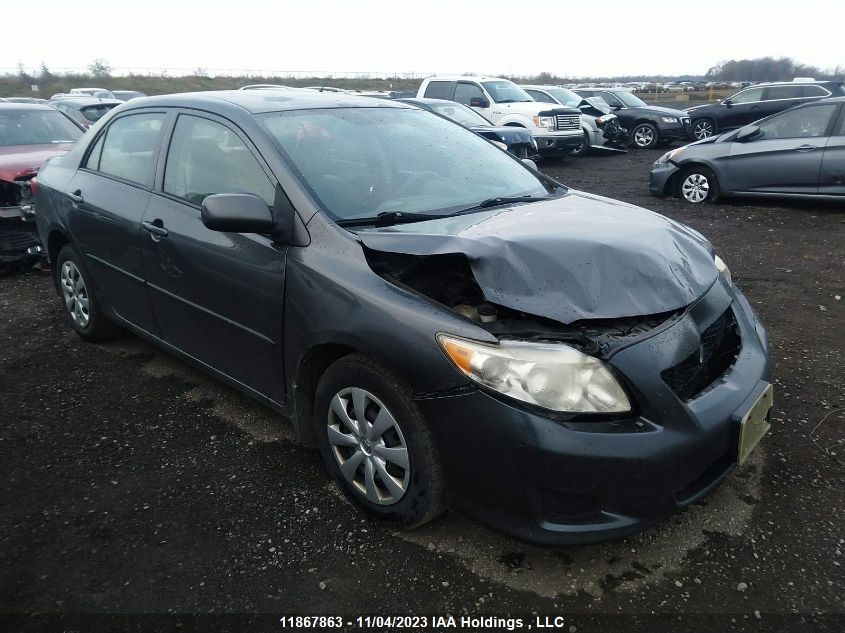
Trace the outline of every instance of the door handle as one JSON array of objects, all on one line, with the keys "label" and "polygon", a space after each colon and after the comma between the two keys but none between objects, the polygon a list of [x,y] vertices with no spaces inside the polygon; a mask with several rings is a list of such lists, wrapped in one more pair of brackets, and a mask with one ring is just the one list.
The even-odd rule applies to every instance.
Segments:
[{"label": "door handle", "polygon": [[142,227],[152,235],[154,239],[168,236],[168,232],[162,225],[161,220],[156,220],[154,221],[142,221]]},{"label": "door handle", "polygon": [[805,152],[810,152],[819,149],[815,146],[814,146],[807,144],[805,144],[795,148],[795,151],[802,152],[807,153]]},{"label": "door handle", "polygon": [[84,203],[84,199],[81,193],[81,190],[77,190],[66,195],[74,204]]}]

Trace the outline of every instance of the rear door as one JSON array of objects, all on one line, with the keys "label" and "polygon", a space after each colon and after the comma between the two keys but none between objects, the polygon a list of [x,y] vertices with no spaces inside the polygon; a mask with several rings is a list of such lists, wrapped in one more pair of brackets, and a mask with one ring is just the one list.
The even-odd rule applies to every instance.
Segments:
[{"label": "rear door", "polygon": [[151,333],[156,333],[156,328],[144,283],[144,273],[141,252],[141,220],[149,200],[165,121],[168,115],[163,111],[133,110],[112,120],[101,133],[68,186],[66,193],[71,200],[72,210],[68,217],[69,227],[77,248],[81,253],[99,291],[119,317]]},{"label": "rear door", "polygon": [[207,113],[183,112],[178,113],[168,145],[166,158],[143,220],[142,238],[145,269],[151,303],[164,341],[233,380],[281,403],[284,398],[281,346],[286,247],[276,246],[267,235],[217,232],[207,229],[201,221],[201,204],[206,196],[218,193],[252,193],[264,199],[272,208],[277,186],[271,172],[245,135],[229,121]]},{"label": "rear door", "polygon": [[749,141],[732,143],[728,167],[722,170],[726,188],[738,192],[757,192],[814,194],[818,192],[821,163],[831,123],[839,108],[837,104],[820,104],[783,112],[768,119],[760,124],[761,136]]},{"label": "rear door", "polygon": [[826,195],[838,195],[845,196],[845,108],[842,108],[837,121],[834,126],[832,134],[828,139],[823,154],[820,175],[819,193]]},{"label": "rear door", "polygon": [[808,100],[804,98],[804,86],[800,84],[794,84],[792,85],[784,85],[772,86],[765,88],[763,96],[764,100],[762,104],[764,112],[764,116],[768,116],[802,104]]}]

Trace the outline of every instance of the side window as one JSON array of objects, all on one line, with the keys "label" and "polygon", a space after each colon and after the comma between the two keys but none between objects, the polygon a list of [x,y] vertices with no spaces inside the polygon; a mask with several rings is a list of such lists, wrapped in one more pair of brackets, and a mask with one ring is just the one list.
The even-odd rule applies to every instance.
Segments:
[{"label": "side window", "polygon": [[825,97],[831,94],[828,90],[821,86],[817,85],[805,85],[801,87],[803,97]]},{"label": "side window", "polygon": [[845,136],[845,115],[840,117],[840,122],[837,130],[834,131],[833,135],[838,136]]},{"label": "side window", "polygon": [[753,102],[762,101],[763,88],[752,88],[747,90],[739,92],[730,98],[730,101],[735,104],[749,103]]},{"label": "side window", "polygon": [[105,134],[102,133],[90,153],[86,161],[85,166],[88,169],[95,170],[99,170],[100,159],[105,138]]},{"label": "side window", "polygon": [[759,125],[762,132],[761,139],[812,138],[824,136],[832,118],[837,109],[837,105],[831,104],[792,110],[775,116]]},{"label": "side window", "polygon": [[765,89],[765,100],[769,101],[774,100],[800,98],[802,94],[802,86],[773,86]]},{"label": "side window", "polygon": [[464,104],[469,106],[472,98],[485,98],[484,93],[478,85],[471,83],[459,82],[455,88],[454,101]]},{"label": "side window", "polygon": [[129,114],[112,122],[106,131],[101,153],[98,170],[102,173],[119,177],[140,184],[149,186],[152,184],[159,134],[166,114],[160,113]]},{"label": "side window", "polygon": [[164,177],[164,191],[199,206],[207,196],[220,193],[251,193],[263,198],[270,207],[274,204],[275,186],[268,177],[248,147],[230,128],[211,120],[189,115],[180,115],[177,120],[168,151]]},{"label": "side window", "polygon": [[443,81],[431,81],[427,86],[424,95],[427,98],[434,98],[452,100],[453,96],[452,93],[455,86],[455,82]]},{"label": "side window", "polygon": [[538,102],[549,103],[557,103],[554,99],[546,93],[538,90],[526,89],[526,91],[534,100]]}]

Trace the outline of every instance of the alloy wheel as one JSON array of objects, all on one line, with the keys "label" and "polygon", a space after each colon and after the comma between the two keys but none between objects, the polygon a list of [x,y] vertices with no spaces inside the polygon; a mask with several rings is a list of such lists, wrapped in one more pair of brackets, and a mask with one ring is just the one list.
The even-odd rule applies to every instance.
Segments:
[{"label": "alloy wheel", "polygon": [[60,283],[65,305],[73,321],[81,328],[87,327],[90,321],[90,300],[86,284],[78,268],[73,261],[68,260],[63,263],[60,274]]},{"label": "alloy wheel", "polygon": [[700,121],[695,124],[693,132],[696,139],[700,140],[711,137],[714,132],[713,125],[710,121]]},{"label": "alloy wheel", "polygon": [[398,423],[384,404],[368,391],[358,388],[348,388],[340,391],[332,398],[327,421],[328,440],[342,475],[351,488],[371,502],[380,505],[391,505],[397,503],[404,495],[409,485],[411,472],[407,445]]},{"label": "alloy wheel", "polygon": [[684,198],[691,203],[700,203],[707,199],[710,191],[710,184],[707,177],[699,173],[693,173],[688,175],[682,184],[681,191]]},{"label": "alloy wheel", "polygon": [[650,127],[644,126],[636,128],[634,135],[634,143],[639,147],[646,148],[652,145],[655,139],[654,131]]}]

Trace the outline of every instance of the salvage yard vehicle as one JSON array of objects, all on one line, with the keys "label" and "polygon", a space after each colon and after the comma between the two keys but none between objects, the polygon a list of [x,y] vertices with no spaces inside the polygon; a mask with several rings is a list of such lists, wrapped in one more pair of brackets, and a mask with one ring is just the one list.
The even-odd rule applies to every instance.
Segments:
[{"label": "salvage yard vehicle", "polygon": [[586,99],[571,90],[557,86],[541,85],[520,85],[532,98],[539,102],[559,104],[578,109],[581,113],[581,122],[583,129],[583,142],[571,152],[576,156],[583,156],[595,149],[615,151],[624,151],[628,143],[628,131],[619,124],[617,115],[613,114],[608,104],[598,97],[590,97]]},{"label": "salvage yard vehicle", "polygon": [[51,99],[48,103],[48,105],[57,109],[72,118],[84,128],[88,128],[96,122],[108,111],[122,104],[124,102],[116,99],[104,99],[89,97],[66,96],[55,99]]},{"label": "salvage yard vehicle", "polygon": [[551,107],[547,104],[536,103],[525,91],[509,80],[499,78],[462,76],[458,77],[431,77],[424,79],[417,93],[417,98],[433,98],[454,101],[471,107],[496,126],[512,126],[529,129],[537,143],[540,157],[558,157],[567,155],[581,144],[583,139],[580,118],[580,113],[577,109],[558,105]]},{"label": "salvage yard vehicle", "polygon": [[31,182],[40,166],[49,158],[66,153],[75,141],[82,136],[82,128],[64,115],[45,105],[31,104],[6,103],[0,105],[0,270],[26,270],[38,261],[40,249],[36,228],[32,221]]},{"label": "salvage yard vehicle", "polygon": [[525,540],[549,544],[601,541],[637,531],[701,498],[745,459],[767,430],[772,396],[766,332],[709,242],[696,231],[644,209],[567,188],[452,121],[395,101],[300,90],[284,95],[260,90],[169,95],[133,100],[112,113],[65,157],[52,159],[41,169],[36,195],[37,225],[55,269],[57,291],[68,323],[84,340],[102,341],[127,328],[291,417],[300,442],[317,443],[332,478],[357,507],[397,527],[411,528],[434,518],[447,506]]},{"label": "salvage yard vehicle", "polygon": [[695,106],[685,109],[691,120],[692,132],[695,138],[700,140],[721,132],[733,130],[765,117],[791,108],[800,104],[817,101],[832,96],[845,96],[845,84],[840,81],[805,82],[801,81],[760,84],[741,90],[719,102]]},{"label": "salvage yard vehicle", "polygon": [[647,104],[629,91],[614,89],[578,89],[574,91],[584,97],[601,97],[611,108],[619,119],[622,126],[630,131],[630,145],[645,149],[655,147],[659,144],[690,137],[690,119],[687,113],[680,110]]},{"label": "salvage yard vehicle", "polygon": [[116,90],[112,92],[114,98],[121,101],[127,101],[131,99],[138,98],[146,96],[146,94],[142,92],[133,90]]},{"label": "salvage yard vehicle", "polygon": [[502,149],[511,153],[520,158],[531,158],[537,154],[537,145],[530,131],[524,128],[512,127],[494,127],[488,121],[474,110],[458,102],[436,99],[412,98],[398,100],[436,113],[449,119],[469,129],[486,138]]},{"label": "salvage yard vehicle", "polygon": [[842,109],[845,97],[836,97],[793,108],[734,131],[711,137],[668,152],[655,162],[650,172],[649,189],[655,195],[678,195],[690,203],[714,202],[723,196],[828,197],[840,200],[845,199],[845,114]]}]

